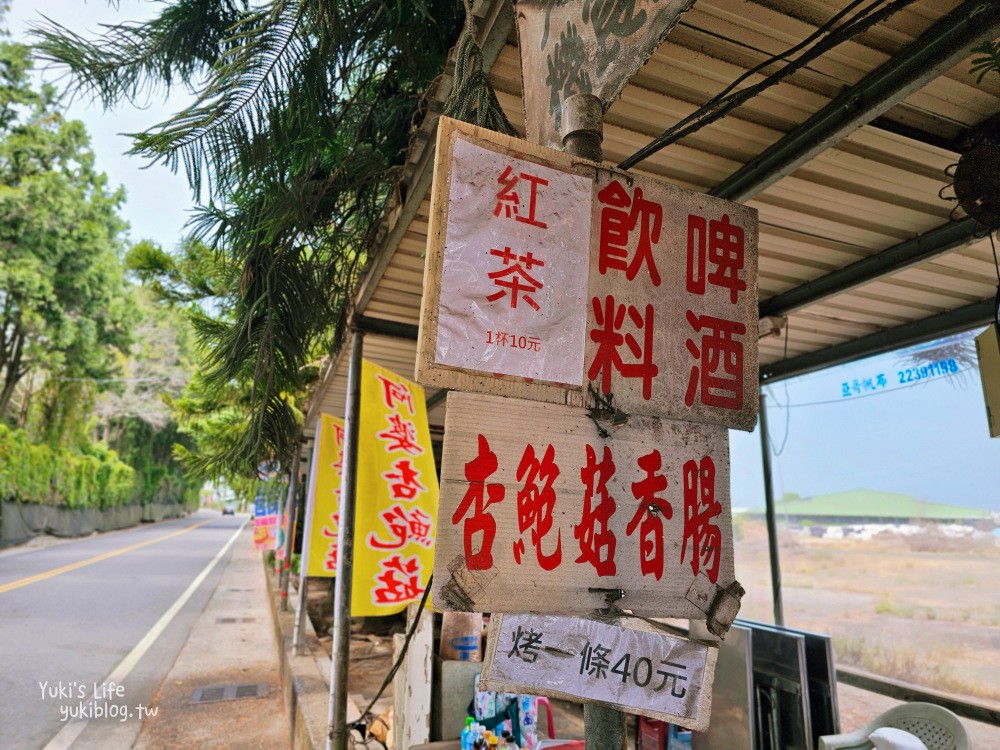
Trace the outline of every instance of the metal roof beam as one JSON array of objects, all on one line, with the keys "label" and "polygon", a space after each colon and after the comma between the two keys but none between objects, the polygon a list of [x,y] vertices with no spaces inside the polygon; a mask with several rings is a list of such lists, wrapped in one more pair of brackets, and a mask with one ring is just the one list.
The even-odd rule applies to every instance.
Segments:
[{"label": "metal roof beam", "polygon": [[977,222],[970,217],[957,222],[950,222],[925,233],[813,280],[776,295],[759,304],[759,317],[774,316],[784,316],[797,309],[871,281],[881,276],[896,272],[975,241]]},{"label": "metal roof beam", "polygon": [[996,9],[996,0],[968,0],[940,20],[901,52],[871,72],[753,160],[727,178],[710,192],[714,196],[738,202],[749,200],[783,177],[789,174],[857,129],[874,119],[966,58],[973,47],[1000,36],[1000,14]]},{"label": "metal roof beam", "polygon": [[772,382],[796,376],[905,347],[914,345],[968,330],[979,325],[986,325],[993,321],[996,300],[991,297],[967,306],[878,332],[836,345],[760,367],[760,378],[762,383]]}]

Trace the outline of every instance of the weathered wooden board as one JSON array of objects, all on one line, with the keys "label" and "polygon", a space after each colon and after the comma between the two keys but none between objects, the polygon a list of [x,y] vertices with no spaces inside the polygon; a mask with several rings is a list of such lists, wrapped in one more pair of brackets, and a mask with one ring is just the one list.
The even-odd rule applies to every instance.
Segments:
[{"label": "weathered wooden board", "polygon": [[610,621],[561,617],[549,615],[506,615],[495,615],[491,622],[486,656],[480,686],[493,691],[544,695],[606,705],[700,731],[709,726],[713,682],[718,649],[707,644],[668,634],[648,623],[632,618]]},{"label": "weathered wooden board", "polygon": [[561,120],[562,104],[568,96],[580,93],[592,94],[601,99],[605,112],[619,96],[625,84],[649,58],[686,10],[692,7],[694,0],[587,0],[583,2],[554,2],[550,0],[517,0],[517,24],[524,96],[527,136],[530,141],[554,148],[561,148]]},{"label": "weathered wooden board", "polygon": [[419,381],[441,387],[557,403],[619,408],[622,412],[754,429],[758,409],[757,294],[757,216],[753,209],[572,158],[567,155],[443,118],[440,125],[416,374]]},{"label": "weathered wooden board", "polygon": [[458,392],[449,394],[434,568],[433,601],[439,609],[515,613],[589,614],[614,599],[616,606],[642,615],[704,619],[711,595],[694,602],[691,591],[710,592],[734,582],[729,489],[728,432],[724,427],[634,416],[621,426],[603,425],[608,437],[600,436],[596,423],[580,408]]}]

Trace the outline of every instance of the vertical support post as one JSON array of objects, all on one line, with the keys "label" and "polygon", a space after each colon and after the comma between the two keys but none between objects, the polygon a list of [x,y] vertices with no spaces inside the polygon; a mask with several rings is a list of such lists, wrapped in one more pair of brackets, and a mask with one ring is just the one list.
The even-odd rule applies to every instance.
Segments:
[{"label": "vertical support post", "polygon": [[300,446],[296,444],[295,453],[293,457],[286,503],[287,515],[287,524],[285,530],[285,548],[279,580],[280,602],[280,611],[288,611],[288,588],[292,553],[294,545],[295,519],[297,507],[297,494],[300,455]]},{"label": "vertical support post", "polygon": [[315,487],[320,435],[318,431],[313,444],[312,455],[309,464],[309,471],[306,495],[304,501],[305,514],[303,541],[300,563],[300,572],[298,596],[298,603],[293,631],[292,654],[296,656],[300,655],[307,604],[306,596],[308,579],[307,574],[309,562],[310,544],[309,532],[313,519],[314,505],[311,501],[315,493]]},{"label": "vertical support post", "polygon": [[[411,627],[415,617],[419,620],[401,667],[394,681],[394,717],[401,717],[394,722],[395,748],[408,748],[430,742],[431,695],[432,691],[432,654],[433,614],[416,602],[407,606],[407,628]],[[405,638],[404,634],[395,634],[394,639],[394,660],[398,660]]]},{"label": "vertical support post", "polygon": [[340,519],[338,534],[338,552],[335,587],[329,712],[327,750],[347,750],[348,744],[347,711],[350,634],[350,617],[352,593],[353,555],[361,397],[361,374],[364,332],[354,330],[348,373],[348,395],[345,418],[346,441],[342,479]]},{"label": "vertical support post", "polygon": [[774,620],[776,625],[784,625],[779,558],[770,452],[765,395],[761,387],[759,406],[761,444],[768,544],[770,563]]},{"label": "vertical support post", "polygon": [[[600,163],[602,157],[603,121],[603,108],[600,98],[590,94],[577,94],[566,98],[563,104],[562,117],[562,142],[566,153]],[[626,714],[616,709],[601,705],[586,703],[584,707],[584,723],[585,745],[588,750],[626,750]]]}]

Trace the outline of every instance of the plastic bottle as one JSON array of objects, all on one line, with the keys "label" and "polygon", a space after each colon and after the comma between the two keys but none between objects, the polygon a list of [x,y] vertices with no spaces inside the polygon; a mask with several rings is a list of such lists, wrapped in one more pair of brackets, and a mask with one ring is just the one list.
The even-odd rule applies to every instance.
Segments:
[{"label": "plastic bottle", "polygon": [[474,724],[474,719],[471,717],[467,717],[465,721],[465,726],[461,733],[461,746],[462,750],[471,750],[472,745],[473,733],[472,728]]},{"label": "plastic bottle", "polygon": [[472,746],[473,750],[486,750],[487,746],[485,737],[481,735],[474,739]]},{"label": "plastic bottle", "polygon": [[488,740],[488,750],[496,750],[499,744],[499,740],[495,734],[490,734]]},{"label": "plastic bottle", "polygon": [[502,740],[500,744],[500,747],[506,750],[520,750],[513,738],[512,732],[508,731],[504,731],[502,734]]}]

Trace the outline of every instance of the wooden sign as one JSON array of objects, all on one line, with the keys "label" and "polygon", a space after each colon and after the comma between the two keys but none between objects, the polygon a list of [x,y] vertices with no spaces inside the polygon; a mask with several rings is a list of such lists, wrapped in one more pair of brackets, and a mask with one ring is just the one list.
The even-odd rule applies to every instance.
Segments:
[{"label": "wooden sign", "polygon": [[514,613],[588,614],[610,604],[645,616],[705,619],[715,593],[734,582],[729,489],[728,431],[723,427],[636,416],[619,426],[596,422],[583,410],[575,407],[456,392],[449,394],[434,567],[433,602],[438,609]]},{"label": "wooden sign", "polygon": [[692,7],[694,0],[587,0],[583,2],[554,2],[550,0],[516,0],[517,26],[524,94],[524,103],[528,140],[554,148],[561,148],[561,122],[562,102],[569,96],[580,93],[592,94],[601,99],[605,112],[619,96],[625,84],[651,56],[685,11]]},{"label": "wooden sign", "polygon": [[558,152],[443,118],[440,125],[416,377],[422,382],[448,388],[714,424],[752,431],[758,410],[757,295],[757,216],[753,209],[583,161]]},{"label": "wooden sign", "polygon": [[643,621],[633,618],[612,620],[566,618],[549,615],[505,615],[495,615],[491,622],[486,656],[480,683],[482,688],[499,692],[522,693],[564,698],[575,701],[599,703],[699,731],[709,726],[713,680],[718,649],[707,644],[671,635]]}]

